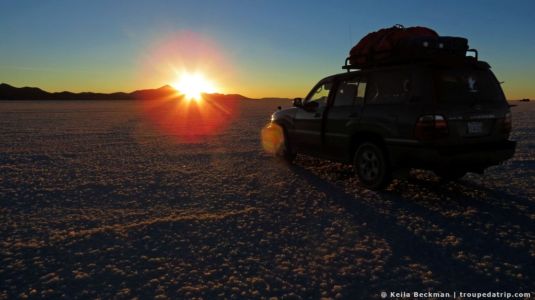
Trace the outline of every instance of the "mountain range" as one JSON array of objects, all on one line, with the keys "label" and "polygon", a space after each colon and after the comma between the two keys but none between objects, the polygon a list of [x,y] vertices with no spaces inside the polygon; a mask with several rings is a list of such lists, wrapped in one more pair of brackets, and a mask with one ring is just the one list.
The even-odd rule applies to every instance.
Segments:
[{"label": "mountain range", "polygon": [[[167,98],[180,96],[174,88],[168,85],[166,85],[156,89],[150,89],[138,90],[128,93],[123,92],[107,93],[101,93],[87,92],[75,93],[67,91],[59,92],[48,92],[36,87],[25,87],[17,88],[5,83],[0,83],[0,100],[146,100]],[[210,94],[208,95],[213,98],[230,99],[248,99],[248,98],[238,94],[229,94],[225,95],[221,94]]]}]

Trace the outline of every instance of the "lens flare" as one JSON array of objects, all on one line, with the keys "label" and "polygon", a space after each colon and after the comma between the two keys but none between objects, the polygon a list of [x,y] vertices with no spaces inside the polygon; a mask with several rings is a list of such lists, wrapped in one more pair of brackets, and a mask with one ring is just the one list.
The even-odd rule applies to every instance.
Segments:
[{"label": "lens flare", "polygon": [[227,128],[238,115],[238,103],[239,99],[228,96],[216,94],[203,94],[198,102],[189,100],[183,95],[179,95],[175,94],[175,96],[166,98],[156,99],[149,99],[140,101],[142,109],[150,122],[154,125],[156,129],[165,135],[174,138],[177,142],[192,143],[197,143],[202,142],[218,134]]},{"label": "lens flare", "polygon": [[280,152],[282,148],[284,140],[284,135],[282,127],[275,123],[269,123],[262,129],[261,134],[262,145],[264,150],[265,151],[270,154],[276,154]]},{"label": "lens flare", "polygon": [[[232,62],[223,55],[223,51],[215,41],[209,37],[190,31],[180,31],[163,35],[155,39],[142,58],[138,81],[145,86],[160,86],[166,83],[170,83],[169,87],[164,89],[160,88],[156,93],[140,94],[139,106],[151,127],[157,130],[166,137],[172,138],[179,143],[200,143],[217,135],[228,127],[239,114],[239,104],[240,98],[216,93],[225,93],[227,88],[225,82],[231,82],[233,66]],[[216,79],[217,84],[212,79]]]}]

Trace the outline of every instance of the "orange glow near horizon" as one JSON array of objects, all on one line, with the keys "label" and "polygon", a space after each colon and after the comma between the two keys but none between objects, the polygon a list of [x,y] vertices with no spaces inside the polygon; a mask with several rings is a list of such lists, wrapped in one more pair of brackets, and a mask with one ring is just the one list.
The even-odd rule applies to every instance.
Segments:
[{"label": "orange glow near horizon", "polygon": [[185,72],[184,70],[176,81],[170,84],[172,87],[185,96],[187,100],[191,100],[200,101],[202,98],[202,94],[211,93],[216,93],[216,87],[214,83],[210,80],[206,79],[204,75],[199,72],[193,73]]},{"label": "orange glow near horizon", "polygon": [[182,143],[188,143],[192,144],[202,142],[216,135],[225,129],[239,113],[237,109],[237,100],[218,95],[203,94],[197,99],[188,99],[185,94],[177,93],[167,98],[157,99],[145,99],[140,102],[143,113],[154,128],[165,135],[170,136],[176,141]]}]

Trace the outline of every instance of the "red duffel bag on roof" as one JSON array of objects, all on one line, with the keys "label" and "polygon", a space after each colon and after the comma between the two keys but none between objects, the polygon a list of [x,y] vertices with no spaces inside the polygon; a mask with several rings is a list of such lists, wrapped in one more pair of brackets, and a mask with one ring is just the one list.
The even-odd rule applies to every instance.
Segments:
[{"label": "red duffel bag on roof", "polygon": [[401,25],[396,25],[390,28],[387,28],[374,32],[368,34],[357,43],[350,51],[349,60],[350,64],[354,66],[365,66],[383,62],[396,57],[394,56],[399,56],[401,50],[399,46],[401,42],[412,39],[428,38],[435,39],[439,37],[439,36],[434,30],[424,27],[419,26],[406,28]]}]

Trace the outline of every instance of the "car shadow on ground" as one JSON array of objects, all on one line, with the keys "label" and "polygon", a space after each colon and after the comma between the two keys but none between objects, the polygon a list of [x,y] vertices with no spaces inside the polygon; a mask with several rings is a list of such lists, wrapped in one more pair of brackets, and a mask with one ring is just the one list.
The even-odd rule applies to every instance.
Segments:
[{"label": "car shadow on ground", "polygon": [[[384,239],[390,246],[392,254],[378,283],[364,282],[355,282],[351,291],[356,295],[372,295],[384,291],[410,290],[415,291],[435,290],[446,291],[488,291],[493,290],[528,291],[534,278],[533,227],[533,221],[525,213],[505,202],[513,200],[533,207],[532,203],[501,191],[487,188],[465,180],[458,183],[446,184],[431,180],[411,179],[398,182],[388,191],[373,193],[375,197],[371,202],[360,195],[363,188],[356,186],[357,193],[348,192],[347,186],[326,179],[312,171],[305,165],[291,165],[292,171],[316,189],[326,194],[331,200],[345,208],[353,217],[358,224],[367,224],[360,230],[365,230]],[[410,272],[415,264],[425,266],[433,280],[427,281],[399,275],[404,272]],[[341,177],[346,177],[347,170],[341,169]]]}]

